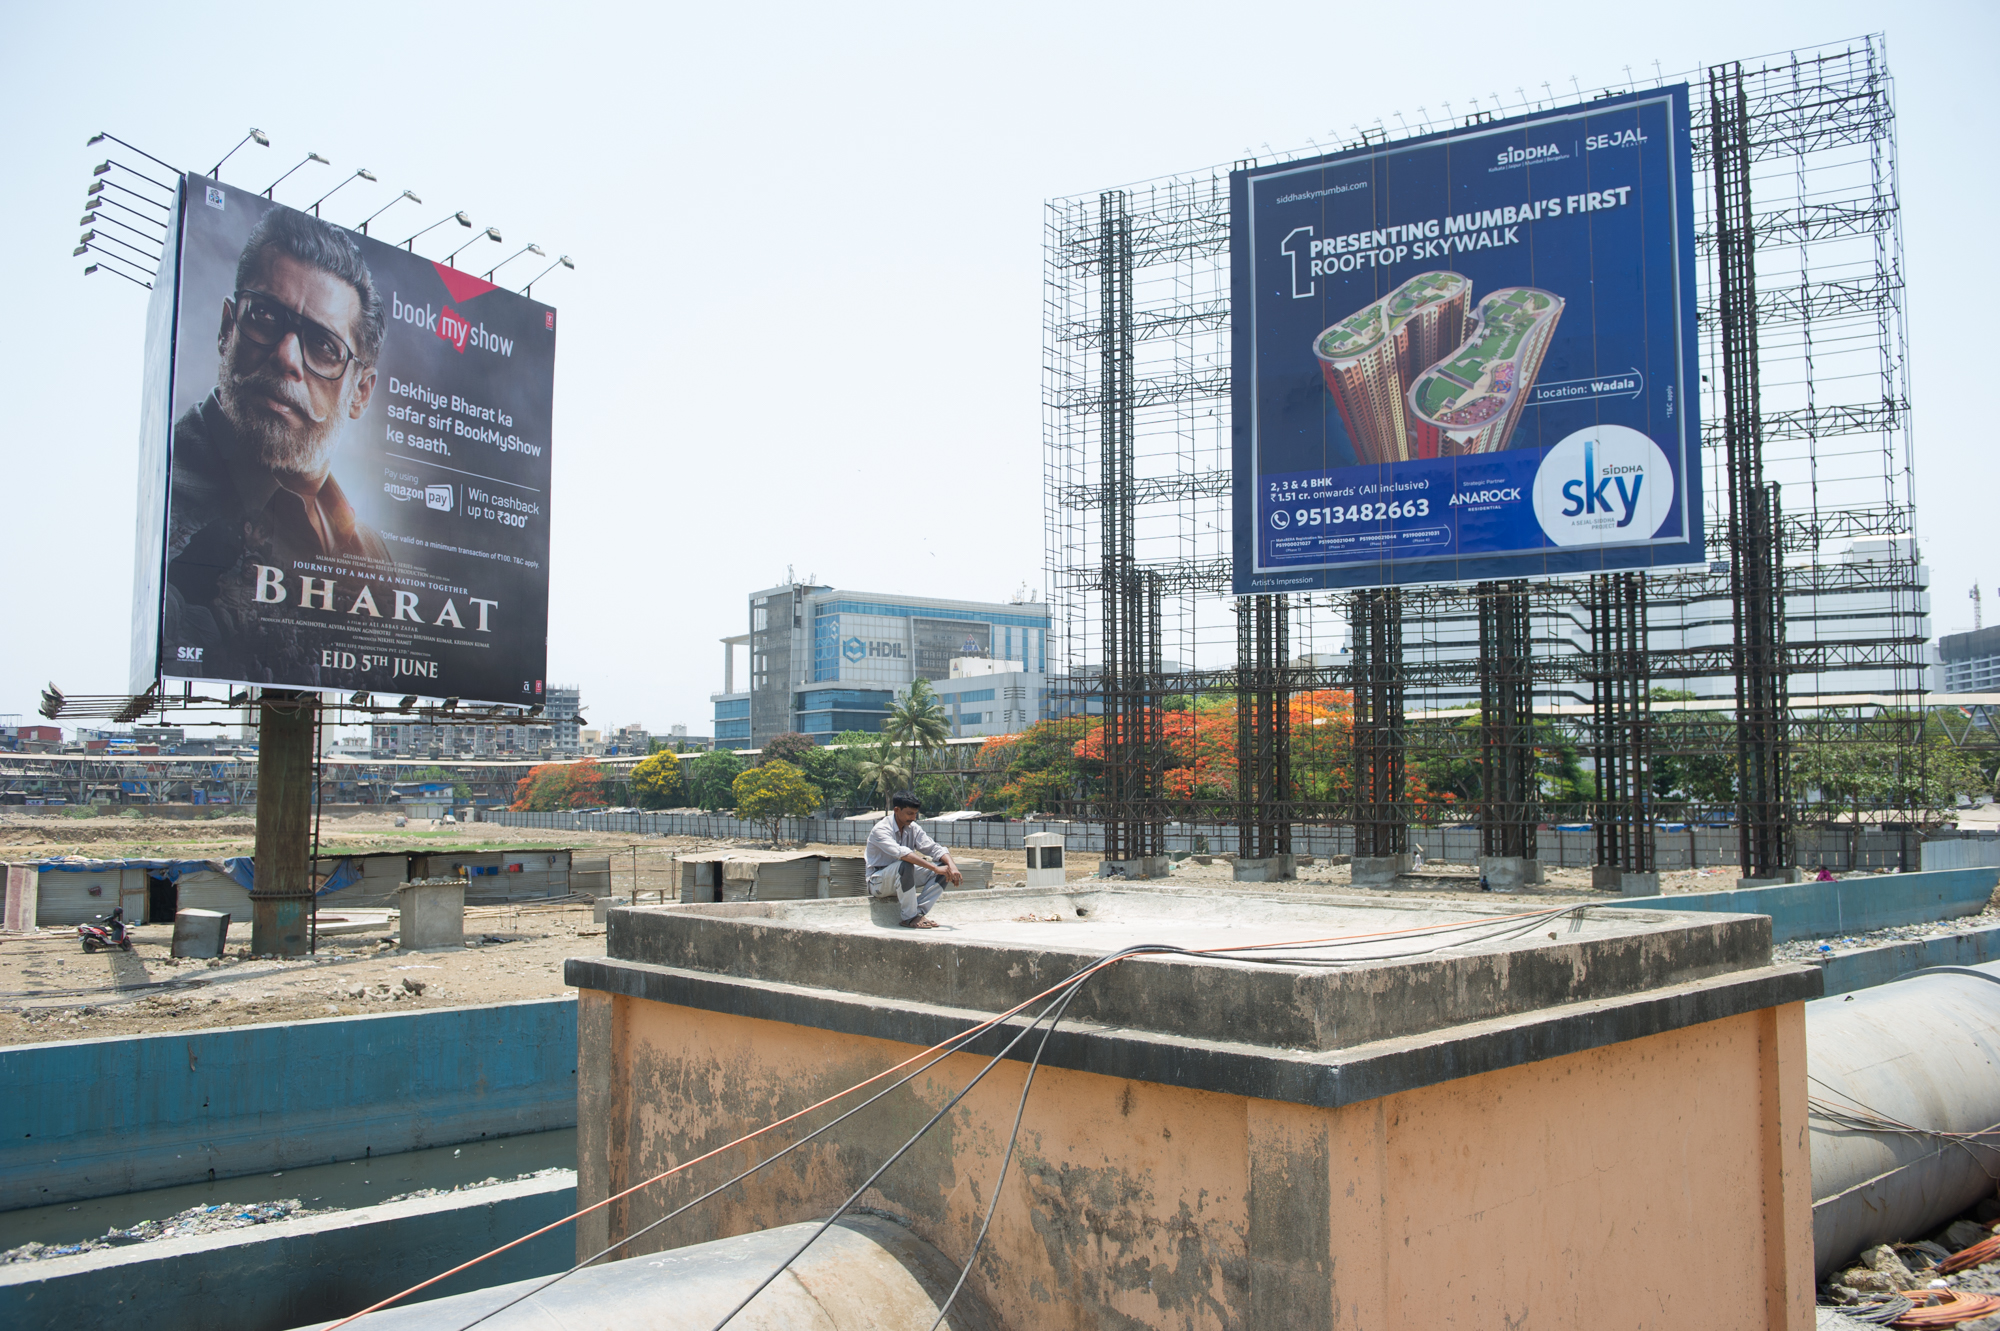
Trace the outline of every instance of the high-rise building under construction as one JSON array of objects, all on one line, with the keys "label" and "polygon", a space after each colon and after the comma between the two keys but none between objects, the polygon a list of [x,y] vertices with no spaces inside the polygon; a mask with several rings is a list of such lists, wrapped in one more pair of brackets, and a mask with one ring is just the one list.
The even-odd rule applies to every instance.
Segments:
[{"label": "high-rise building under construction", "polygon": [[1507,448],[1527,401],[1565,304],[1561,297],[1534,287],[1508,287],[1491,292],[1480,301],[1466,343],[1425,369],[1407,390],[1410,424],[1417,456],[1430,457],[1496,452]]},{"label": "high-rise building under construction", "polygon": [[1436,454],[1420,452],[1407,415],[1408,394],[1414,378],[1462,343],[1471,289],[1470,280],[1452,271],[1433,271],[1417,275],[1323,331],[1313,343],[1328,387],[1333,394],[1359,463],[1385,463]]}]

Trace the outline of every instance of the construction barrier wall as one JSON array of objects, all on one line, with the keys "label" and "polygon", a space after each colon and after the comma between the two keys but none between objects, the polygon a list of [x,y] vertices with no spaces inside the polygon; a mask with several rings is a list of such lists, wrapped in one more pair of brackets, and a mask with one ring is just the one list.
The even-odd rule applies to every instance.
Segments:
[{"label": "construction barrier wall", "polygon": [[7,1134],[0,1137],[0,1209],[14,1209],[572,1126],[576,1123],[576,1006],[566,998],[199,1031],[0,1047],[0,1102],[10,1106]]},{"label": "construction barrier wall", "polygon": [[[516,828],[769,841],[769,821],[745,821],[725,813],[611,813],[576,811],[536,813],[487,810],[480,813],[480,820]],[[1798,864],[1810,868],[1916,871],[1924,839],[1916,830],[1845,826],[1797,829]],[[1056,833],[1073,852],[1101,853],[1104,843],[1101,824],[1058,821],[976,821],[922,820],[923,828],[942,845],[968,850],[1021,850],[1032,833]],[[1656,831],[1656,867],[1664,872],[1705,867],[1728,868],[1737,865],[1738,835],[1736,827],[1669,827]],[[1469,864],[1480,859],[1481,831],[1476,824],[1410,827],[1408,843],[1432,860]],[[1554,867],[1588,867],[1596,862],[1596,840],[1592,828],[1559,826],[1538,832],[1541,862]],[[874,819],[781,819],[782,840],[818,844],[863,845]],[[1170,853],[1235,853],[1238,847],[1234,825],[1168,824],[1164,849]],[[1350,827],[1298,824],[1291,831],[1294,852],[1321,856],[1352,854],[1354,838]]]}]

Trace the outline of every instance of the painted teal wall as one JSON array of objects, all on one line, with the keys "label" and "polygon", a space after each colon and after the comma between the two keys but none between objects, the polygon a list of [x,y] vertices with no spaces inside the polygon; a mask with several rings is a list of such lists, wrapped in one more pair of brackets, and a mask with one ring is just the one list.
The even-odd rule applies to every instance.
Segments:
[{"label": "painted teal wall", "polygon": [[570,998],[178,1033],[0,1047],[0,1211],[576,1125],[576,1003]]},{"label": "painted teal wall", "polygon": [[1809,882],[1729,891],[1624,899],[1616,904],[1636,908],[1760,914],[1772,917],[1774,944],[1805,938],[1836,937],[1875,929],[1977,914],[1984,909],[2000,877],[2000,868],[1992,866],[1902,874],[1866,875],[1826,882]]}]

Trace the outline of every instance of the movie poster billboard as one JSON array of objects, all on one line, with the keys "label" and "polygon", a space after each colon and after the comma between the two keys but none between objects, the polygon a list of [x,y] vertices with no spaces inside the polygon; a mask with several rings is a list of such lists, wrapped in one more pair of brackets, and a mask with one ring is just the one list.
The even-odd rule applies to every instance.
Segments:
[{"label": "movie poster billboard", "polygon": [[1703,558],[1697,383],[1692,178],[1687,88],[1677,86],[1232,174],[1234,592],[1241,593],[1562,575],[1695,564]]},{"label": "movie poster billboard", "polygon": [[161,678],[531,705],[542,701],[545,684],[555,310],[472,275],[201,176],[184,177],[150,317],[142,432],[140,565],[135,583],[134,692]]}]

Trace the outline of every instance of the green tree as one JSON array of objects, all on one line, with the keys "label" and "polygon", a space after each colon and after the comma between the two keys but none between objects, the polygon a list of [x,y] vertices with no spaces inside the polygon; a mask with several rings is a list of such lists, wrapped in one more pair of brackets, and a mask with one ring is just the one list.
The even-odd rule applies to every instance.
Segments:
[{"label": "green tree", "polygon": [[1952,743],[1939,720],[1908,711],[1886,709],[1871,716],[1857,711],[1844,715],[1821,715],[1810,735],[1794,744],[1790,764],[1795,793],[1803,797],[1815,794],[1834,809],[1850,811],[1858,823],[1864,810],[1881,809],[1926,821],[1955,806],[1957,795],[1977,793],[1985,782],[1976,758]]},{"label": "green tree", "polygon": [[658,751],[634,766],[631,771],[629,781],[634,804],[641,809],[660,809],[678,807],[685,799],[685,784],[677,757],[670,752]]},{"label": "green tree", "polygon": [[761,750],[761,760],[766,762],[776,759],[799,765],[801,758],[818,747],[808,736],[797,732],[785,732],[765,742]]},{"label": "green tree", "polygon": [[1657,705],[1694,702],[1697,695],[1684,690],[1654,689],[1649,696],[1652,702],[1652,752],[1648,778],[1655,798],[1683,800],[1698,806],[1727,807],[1735,803],[1735,732],[1733,719],[1718,710],[1663,708]]},{"label": "green tree", "polygon": [[772,842],[779,839],[782,818],[805,817],[822,806],[822,794],[795,765],[780,759],[771,759],[736,776],[732,788],[739,817],[755,821],[770,820]]},{"label": "green tree", "polygon": [[950,735],[949,721],[941,703],[927,679],[920,677],[889,707],[881,732],[904,749],[906,763],[913,768],[915,753],[942,747]]},{"label": "green tree", "polygon": [[861,751],[846,744],[815,745],[795,763],[813,784],[819,787],[828,806],[846,806],[857,802],[860,780],[855,764]]},{"label": "green tree", "polygon": [[878,807],[887,808],[891,795],[910,781],[910,767],[903,750],[884,737],[872,748],[864,750],[854,764],[861,787],[879,793],[880,801]]},{"label": "green tree", "polygon": [[409,773],[403,780],[414,783],[433,782],[450,782],[453,798],[462,800],[470,798],[470,788],[458,775],[441,766],[431,766]]},{"label": "green tree", "polygon": [[712,811],[734,808],[733,781],[744,770],[741,760],[728,750],[714,750],[695,760],[690,775],[690,801],[697,807]]}]

